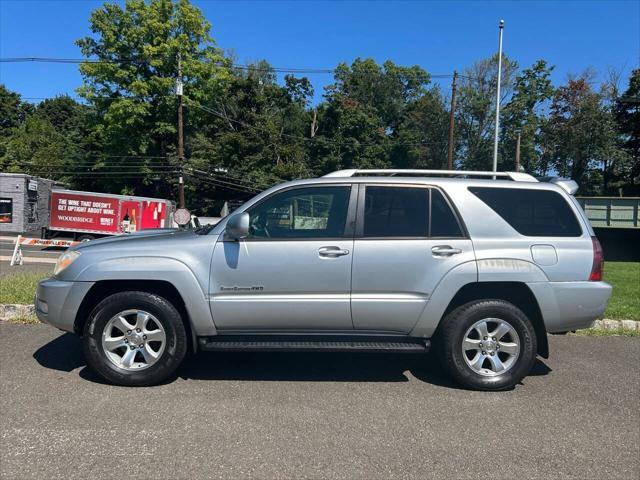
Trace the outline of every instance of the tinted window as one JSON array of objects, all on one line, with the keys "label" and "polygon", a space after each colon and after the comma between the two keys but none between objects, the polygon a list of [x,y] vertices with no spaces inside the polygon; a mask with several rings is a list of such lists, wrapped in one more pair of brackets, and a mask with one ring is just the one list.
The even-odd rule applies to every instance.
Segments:
[{"label": "tinted window", "polygon": [[431,199],[432,204],[431,209],[431,228],[430,237],[443,237],[456,238],[464,236],[456,217],[440,191],[432,188]]},{"label": "tinted window", "polygon": [[12,223],[12,207],[13,207],[11,198],[0,198],[0,223]]},{"label": "tinted window", "polygon": [[490,207],[523,236],[549,236],[570,237],[579,236],[583,233],[573,212],[563,197],[554,191],[505,188],[472,187],[468,189]]},{"label": "tinted window", "polygon": [[363,237],[428,237],[429,188],[383,187],[367,186],[365,194],[364,223]]},{"label": "tinted window", "polygon": [[273,196],[250,210],[250,238],[320,238],[343,237],[349,202],[350,187],[342,186],[310,187],[290,190]]}]

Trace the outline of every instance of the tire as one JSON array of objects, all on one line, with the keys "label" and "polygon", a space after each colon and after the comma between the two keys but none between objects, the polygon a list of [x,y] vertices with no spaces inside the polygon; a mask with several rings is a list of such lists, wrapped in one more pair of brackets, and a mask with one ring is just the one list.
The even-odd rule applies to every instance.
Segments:
[{"label": "tire", "polygon": [[173,375],[185,356],[188,344],[185,328],[178,310],[168,301],[159,295],[137,291],[115,293],[101,301],[92,311],[84,327],[82,342],[83,351],[88,364],[93,370],[110,383],[125,386],[146,386],[155,385],[168,379]]},{"label": "tire", "polygon": [[97,237],[94,236],[89,234],[83,234],[78,237],[77,241],[81,242],[85,242],[93,240]]},{"label": "tire", "polygon": [[[530,371],[535,361],[537,349],[535,331],[531,322],[523,312],[511,303],[501,300],[488,299],[469,302],[450,312],[442,321],[436,337],[436,351],[439,359],[447,373],[458,383],[466,388],[478,390],[503,390],[512,388],[522,380]],[[497,337],[494,342],[492,333]],[[489,334],[481,336],[481,332]]]}]

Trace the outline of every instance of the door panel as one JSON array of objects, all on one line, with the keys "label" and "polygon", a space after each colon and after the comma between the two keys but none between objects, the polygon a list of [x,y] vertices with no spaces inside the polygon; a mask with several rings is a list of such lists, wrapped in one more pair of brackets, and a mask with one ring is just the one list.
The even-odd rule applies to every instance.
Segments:
[{"label": "door panel", "polygon": [[220,329],[324,329],[335,330],[352,329],[349,297],[351,266],[351,255],[322,256],[320,250],[330,246],[343,251],[353,252],[353,240],[309,240],[303,241],[217,242],[213,255],[211,293],[211,307],[216,327]]},{"label": "door panel", "polygon": [[443,194],[437,189],[422,185],[372,185],[360,186],[352,271],[352,318],[355,329],[387,331],[408,333],[416,323],[436,286],[448,271],[461,263],[475,260],[471,241],[465,236],[463,228]]},{"label": "door panel", "polygon": [[280,330],[293,331],[316,330],[352,330],[350,303],[351,269],[356,192],[352,194],[350,185],[320,185],[286,189],[249,208],[249,237],[236,241],[224,241],[222,235],[214,250],[211,269],[210,298],[213,317],[217,328],[223,330]]},{"label": "door panel", "polygon": [[[352,315],[354,328],[408,333],[416,322],[441,278],[452,268],[461,263],[474,260],[474,255],[471,241],[467,239],[398,239],[376,240],[356,239],[354,247],[352,282]],[[435,246],[449,246],[462,252],[449,256],[440,256],[431,251]]]}]

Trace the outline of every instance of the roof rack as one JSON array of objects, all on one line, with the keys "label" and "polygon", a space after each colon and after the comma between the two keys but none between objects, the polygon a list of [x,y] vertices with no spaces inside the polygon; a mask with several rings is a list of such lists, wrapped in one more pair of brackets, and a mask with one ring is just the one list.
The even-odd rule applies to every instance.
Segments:
[{"label": "roof rack", "polygon": [[481,171],[445,170],[409,169],[348,169],[346,170],[340,170],[329,173],[324,177],[351,177],[365,175],[386,175],[390,176],[405,175],[440,176],[467,177],[484,177],[503,178],[515,181],[532,182],[538,182],[536,178],[528,174],[519,172],[503,172]]}]

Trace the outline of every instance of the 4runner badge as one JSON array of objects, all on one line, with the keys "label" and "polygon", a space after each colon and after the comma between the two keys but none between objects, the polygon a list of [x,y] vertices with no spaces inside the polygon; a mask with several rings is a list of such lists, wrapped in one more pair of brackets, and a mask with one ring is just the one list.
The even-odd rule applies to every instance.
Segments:
[{"label": "4runner badge", "polygon": [[220,286],[220,290],[223,291],[261,291],[265,290],[263,286]]}]

